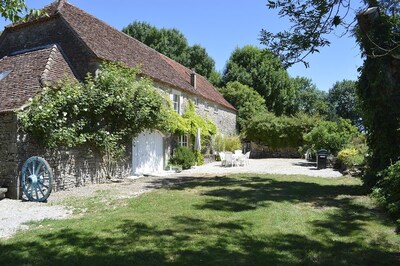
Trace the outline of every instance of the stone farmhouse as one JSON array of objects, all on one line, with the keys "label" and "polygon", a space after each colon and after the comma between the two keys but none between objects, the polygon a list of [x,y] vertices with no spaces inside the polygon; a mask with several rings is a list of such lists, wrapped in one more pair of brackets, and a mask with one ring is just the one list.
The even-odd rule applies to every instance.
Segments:
[{"label": "stone farmhouse", "polygon": [[[42,147],[20,130],[17,113],[29,105],[29,100],[39,93],[44,85],[59,81],[66,76],[81,82],[88,72],[94,74],[102,61],[121,62],[129,66],[139,66],[143,75],[151,78],[155,86],[169,93],[176,112],[183,113],[189,99],[194,100],[197,114],[213,119],[221,134],[232,135],[236,130],[236,111],[206,79],[180,64],[63,0],[59,0],[45,7],[46,16],[7,26],[0,37],[0,187],[8,188],[7,197],[20,199],[21,195],[19,176],[22,165],[30,156],[43,156],[50,164],[55,175],[54,189],[64,189],[99,181],[103,160],[82,148],[67,150],[50,151]],[[132,148],[127,156],[129,160],[119,167],[120,175],[128,175],[162,171],[166,167],[173,137],[161,132],[144,132],[132,142]],[[183,145],[187,144],[187,136],[177,136],[175,141]]]}]

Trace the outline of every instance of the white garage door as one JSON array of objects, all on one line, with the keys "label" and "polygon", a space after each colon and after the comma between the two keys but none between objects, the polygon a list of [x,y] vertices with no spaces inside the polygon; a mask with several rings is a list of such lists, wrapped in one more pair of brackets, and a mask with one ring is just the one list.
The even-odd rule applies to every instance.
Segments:
[{"label": "white garage door", "polygon": [[149,132],[145,132],[140,134],[137,139],[133,140],[132,158],[132,162],[133,172],[134,175],[139,175],[157,173],[163,171],[164,167],[164,153],[163,136],[158,132]]}]

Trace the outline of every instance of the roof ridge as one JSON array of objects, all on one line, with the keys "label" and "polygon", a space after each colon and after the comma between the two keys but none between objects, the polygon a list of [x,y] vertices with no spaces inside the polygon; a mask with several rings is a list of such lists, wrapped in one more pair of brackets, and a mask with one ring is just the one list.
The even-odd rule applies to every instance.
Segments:
[{"label": "roof ridge", "polygon": [[59,47],[55,44],[54,43],[51,47],[50,53],[46,63],[42,74],[40,78],[40,83],[43,84],[44,84],[48,77],[49,72],[52,65],[53,60],[54,61],[52,57],[58,48]]}]

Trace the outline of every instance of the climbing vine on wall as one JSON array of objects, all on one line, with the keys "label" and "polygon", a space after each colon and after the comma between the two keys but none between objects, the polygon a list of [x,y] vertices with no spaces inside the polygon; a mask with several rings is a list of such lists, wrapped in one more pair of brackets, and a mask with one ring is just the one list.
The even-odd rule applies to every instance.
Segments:
[{"label": "climbing vine on wall", "polygon": [[42,93],[33,99],[29,107],[23,111],[19,113],[19,119],[23,129],[48,147],[73,147],[84,144],[89,145],[102,154],[110,153],[116,156],[123,151],[126,143],[130,143],[131,139],[139,134],[144,129],[164,129],[171,113],[166,99],[159,90],[155,89],[150,80],[138,76],[138,70],[114,63],[106,63],[101,66],[101,70],[96,77],[90,75],[86,78],[84,83],[73,82],[66,80],[54,86],[45,87]]},{"label": "climbing vine on wall", "polygon": [[102,154],[117,157],[122,155],[127,144],[145,129],[156,130],[180,134],[188,134],[195,136],[197,128],[201,128],[202,139],[206,139],[216,133],[216,127],[214,123],[196,114],[193,102],[189,101],[189,106],[182,117],[173,110],[171,102],[165,93],[155,88],[151,80],[139,76],[139,70],[114,63],[104,63],[96,77],[89,75],[83,83],[73,82],[66,80],[53,86],[45,87],[42,93],[34,98],[28,108],[19,113],[18,117],[23,130],[28,133],[48,147],[53,148],[59,147],[70,148],[84,144],[89,146]]}]

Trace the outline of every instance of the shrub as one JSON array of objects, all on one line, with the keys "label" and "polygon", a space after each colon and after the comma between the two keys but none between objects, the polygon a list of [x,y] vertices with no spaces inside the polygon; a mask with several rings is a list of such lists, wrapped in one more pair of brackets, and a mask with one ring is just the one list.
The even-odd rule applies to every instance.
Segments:
[{"label": "shrub", "polygon": [[213,143],[213,150],[219,152],[224,151],[225,149],[225,143],[224,136],[220,134],[218,134],[215,138],[215,139]]},{"label": "shrub", "polygon": [[338,159],[344,168],[348,169],[352,169],[357,168],[364,165],[365,158],[363,153],[355,148],[345,148],[338,153]]},{"label": "shrub", "polygon": [[204,158],[201,152],[202,151],[196,150],[194,151],[195,159],[195,160],[198,166],[203,165],[204,163]]},{"label": "shrub", "polygon": [[380,205],[384,206],[388,210],[389,214],[397,220],[397,225],[400,226],[400,161],[397,161],[396,163],[390,166],[379,174],[379,176],[381,179],[376,185],[373,190],[372,197],[376,199]]},{"label": "shrub", "polygon": [[276,116],[273,114],[268,112],[252,118],[243,133],[246,139],[252,141],[262,144],[274,149],[285,148],[297,148],[305,144],[303,137],[303,134],[310,132],[320,120],[318,117],[301,114],[292,117],[286,116]]},{"label": "shrub", "polygon": [[339,118],[338,122],[324,121],[321,122],[316,126],[308,133],[304,135],[304,140],[309,144],[314,146],[316,150],[325,149],[329,150],[334,156],[341,150],[345,147],[350,144],[354,137],[358,135],[358,130],[355,126],[351,125],[350,120]]},{"label": "shrub", "polygon": [[224,138],[225,146],[225,150],[228,151],[241,150],[242,148],[241,140],[240,140],[239,136],[232,136],[230,137],[226,137]]},{"label": "shrub", "polygon": [[194,165],[196,160],[195,155],[190,149],[186,147],[181,146],[177,148],[174,155],[170,158],[170,164],[173,165],[178,165],[182,166],[183,169],[188,169],[192,166]]}]

